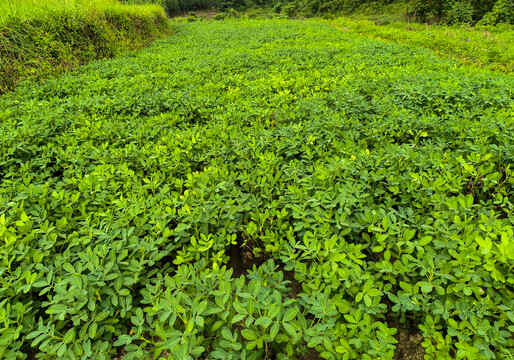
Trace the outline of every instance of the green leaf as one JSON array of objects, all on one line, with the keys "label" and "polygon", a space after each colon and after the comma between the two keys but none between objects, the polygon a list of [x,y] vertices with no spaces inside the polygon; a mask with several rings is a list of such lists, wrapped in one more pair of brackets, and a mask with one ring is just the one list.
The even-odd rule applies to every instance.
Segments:
[{"label": "green leaf", "polygon": [[61,344],[57,352],[57,356],[60,357],[62,357],[65,353],[67,349],[67,345],[65,344]]},{"label": "green leaf", "polygon": [[233,304],[234,309],[240,314],[242,314],[246,315],[247,313],[247,311],[245,307],[241,305],[238,301],[234,301]]},{"label": "green leaf", "polygon": [[264,327],[265,328],[269,327],[269,326],[272,322],[273,321],[269,318],[265,316],[259,318],[255,321],[254,325],[258,326],[260,325]]},{"label": "green leaf", "polygon": [[57,316],[60,320],[64,320],[64,316],[65,316],[67,312],[67,308],[65,305],[61,304],[57,304],[53,305],[49,308],[46,311],[47,314],[54,314],[59,316]]},{"label": "green leaf", "polygon": [[285,331],[289,334],[294,337],[296,336],[296,331],[293,325],[290,324],[286,322],[285,322],[281,325],[283,325]]},{"label": "green leaf", "polygon": [[244,329],[241,331],[241,335],[246,339],[250,341],[257,340],[258,338],[258,337],[252,330],[248,329]]},{"label": "green leaf", "polygon": [[221,334],[223,338],[231,342],[233,342],[234,341],[232,333],[227,327],[223,327],[221,331]]},{"label": "green leaf", "polygon": [[215,359],[227,359],[227,353],[221,349],[220,350],[219,348],[214,351],[210,352],[210,356]]},{"label": "green leaf", "polygon": [[405,231],[404,236],[404,240],[407,241],[411,240],[414,236],[416,232],[416,230],[414,229],[409,229]]},{"label": "green leaf", "polygon": [[202,346],[197,346],[191,351],[191,355],[194,357],[198,357],[199,356],[205,352],[205,348]]},{"label": "green leaf", "polygon": [[426,237],[421,238],[418,243],[419,246],[424,246],[428,244],[432,241],[433,238],[430,236],[424,236]]},{"label": "green leaf", "polygon": [[381,293],[381,291],[377,289],[371,289],[367,292],[367,296],[368,295],[372,297],[376,297],[380,295]]},{"label": "green leaf", "polygon": [[382,227],[387,231],[389,227],[389,220],[387,216],[385,216],[382,220]]},{"label": "green leaf", "polygon": [[373,285],[373,281],[372,280],[368,280],[364,285],[363,288],[363,292],[366,293],[371,289]]},{"label": "green leaf", "polygon": [[239,314],[237,315],[236,315],[232,318],[231,323],[233,324],[237,322],[242,321],[246,316],[247,315]]},{"label": "green leaf", "polygon": [[117,340],[113,343],[113,346],[118,346],[127,345],[131,343],[132,341],[132,337],[128,335],[120,335]]},{"label": "green leaf", "polygon": [[76,334],[75,329],[75,327],[71,327],[65,334],[63,338],[63,343],[66,344],[70,343],[71,342],[75,339]]},{"label": "green leaf", "polygon": [[271,340],[274,340],[278,333],[280,329],[280,326],[278,322],[275,322],[271,328],[270,330],[270,334]]},{"label": "green leaf", "polygon": [[477,236],[475,239],[481,248],[487,251],[490,251],[492,248],[492,243],[491,239],[487,236],[486,235],[485,239],[480,236]]},{"label": "green leaf", "polygon": [[312,348],[313,348],[318,345],[323,343],[323,338],[320,336],[314,336],[310,338],[307,344],[307,347]]},{"label": "green leaf", "polygon": [[399,285],[404,291],[408,293],[412,293],[413,291],[412,285],[408,283],[401,281],[400,281]]},{"label": "green leaf", "polygon": [[212,331],[215,331],[225,324],[225,321],[221,320],[218,320],[212,327]]},{"label": "green leaf", "polygon": [[94,322],[92,323],[91,323],[88,329],[88,331],[89,337],[93,339],[96,335],[98,324]]},{"label": "green leaf", "polygon": [[202,316],[199,316],[195,317],[195,324],[200,328],[202,328],[204,325],[204,318]]},{"label": "green leaf", "polygon": [[428,293],[432,291],[433,287],[433,285],[429,283],[425,282],[422,282],[420,288],[423,293]]},{"label": "green leaf", "polygon": [[254,311],[254,300],[252,298],[248,298],[246,306],[247,314],[253,315]]},{"label": "green leaf", "polygon": [[69,263],[64,263],[63,265],[63,269],[70,273],[75,273],[75,268]]},{"label": "green leaf", "polygon": [[293,307],[285,312],[281,321],[288,322],[294,319],[298,313],[299,311],[300,310],[296,307]]}]

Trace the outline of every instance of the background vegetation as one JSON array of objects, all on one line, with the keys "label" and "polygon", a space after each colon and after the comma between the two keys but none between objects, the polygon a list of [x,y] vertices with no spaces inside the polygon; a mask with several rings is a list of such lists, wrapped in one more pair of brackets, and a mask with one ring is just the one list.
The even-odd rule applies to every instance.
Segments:
[{"label": "background vegetation", "polygon": [[11,0],[0,2],[0,94],[10,90],[22,79],[40,79],[51,74],[55,74],[99,58],[110,57],[123,51],[139,48],[160,37],[169,34],[170,30],[163,10],[159,5],[130,6],[111,0]]},{"label": "background vegetation", "polygon": [[320,0],[123,0],[132,3],[160,3],[170,15],[191,10],[207,9],[225,12],[231,9],[239,11],[245,11],[251,9],[267,9],[277,13],[283,13],[288,16],[313,17],[311,16],[367,15],[371,13],[382,16],[386,15],[401,20],[409,20],[421,22],[454,24],[459,23],[490,25],[501,23],[514,23],[514,0],[508,0],[374,0],[332,0],[328,1]]}]

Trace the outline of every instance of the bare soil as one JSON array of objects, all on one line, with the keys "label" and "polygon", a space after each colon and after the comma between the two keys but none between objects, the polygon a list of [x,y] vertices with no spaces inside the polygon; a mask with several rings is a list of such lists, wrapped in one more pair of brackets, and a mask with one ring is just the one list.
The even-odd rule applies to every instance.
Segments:
[{"label": "bare soil", "polygon": [[395,337],[398,342],[396,348],[393,359],[396,360],[423,360],[425,352],[421,344],[423,341],[423,337],[421,333],[415,329],[409,328],[401,323],[398,317],[387,316],[387,320],[389,327],[394,327],[398,329]]},{"label": "bare soil", "polygon": [[253,253],[251,248],[246,246],[242,247],[239,245],[231,245],[227,255],[231,258],[227,264],[227,268],[233,269],[233,278],[238,278],[242,275],[246,276],[248,274],[248,270],[252,269],[254,265],[258,266],[263,263],[263,259],[255,257]]}]

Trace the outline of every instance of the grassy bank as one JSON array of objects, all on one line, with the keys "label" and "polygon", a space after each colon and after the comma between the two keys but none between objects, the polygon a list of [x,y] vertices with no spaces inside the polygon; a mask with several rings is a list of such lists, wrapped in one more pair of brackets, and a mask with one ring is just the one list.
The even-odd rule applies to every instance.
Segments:
[{"label": "grassy bank", "polygon": [[389,41],[426,48],[431,50],[443,57],[452,59],[466,65],[473,65],[497,71],[512,73],[514,69],[514,36],[513,27],[509,25],[502,25],[486,27],[466,27],[435,25],[430,25],[402,22],[395,22],[379,26],[375,21],[344,18],[330,20],[330,23],[343,30],[366,36],[373,39]]},{"label": "grassy bank", "polygon": [[110,57],[120,52],[140,48],[152,41],[167,34],[169,29],[165,14],[162,8],[156,5],[124,5],[112,0],[16,0],[0,3],[0,94],[9,91],[19,82],[26,79],[40,79],[49,75],[56,74],[95,59]]}]

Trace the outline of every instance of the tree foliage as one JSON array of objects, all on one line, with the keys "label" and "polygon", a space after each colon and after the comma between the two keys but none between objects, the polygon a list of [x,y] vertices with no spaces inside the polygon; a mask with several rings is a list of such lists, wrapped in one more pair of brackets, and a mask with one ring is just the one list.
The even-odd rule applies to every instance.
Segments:
[{"label": "tree foliage", "polygon": [[[209,9],[223,11],[234,9],[238,11],[243,11],[254,8],[265,8],[277,12],[281,11],[286,15],[292,16],[298,13],[304,16],[321,16],[329,14],[349,14],[367,7],[381,7],[393,4],[404,4],[409,13],[405,14],[421,22],[476,23],[485,17],[485,24],[495,24],[501,22],[513,23],[514,19],[514,0],[380,0],[122,0],[126,2],[139,3],[161,3],[169,14],[175,14],[192,10]],[[285,7],[286,11],[282,11]]]}]

